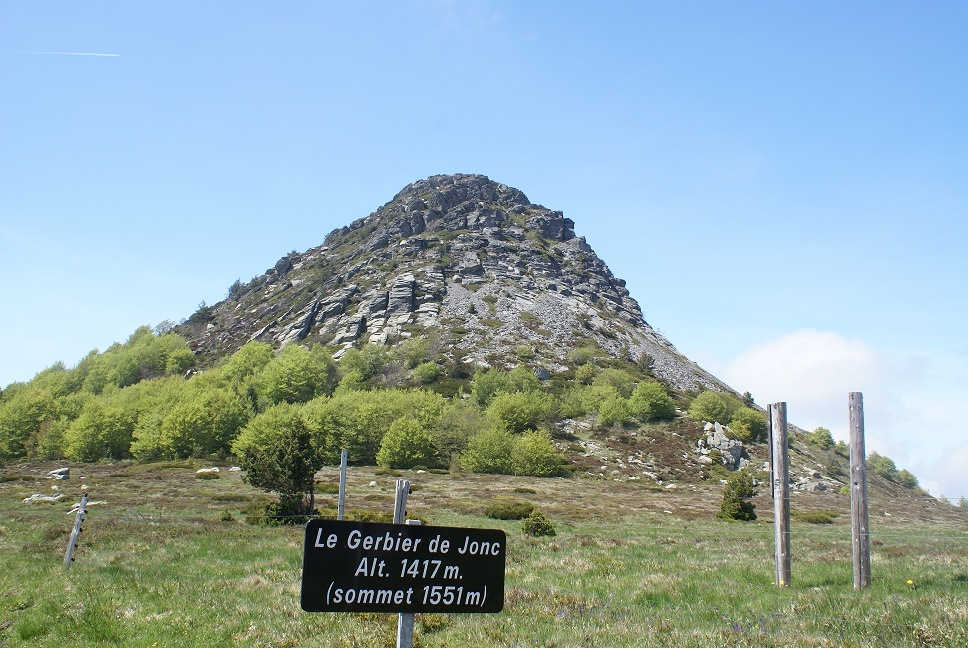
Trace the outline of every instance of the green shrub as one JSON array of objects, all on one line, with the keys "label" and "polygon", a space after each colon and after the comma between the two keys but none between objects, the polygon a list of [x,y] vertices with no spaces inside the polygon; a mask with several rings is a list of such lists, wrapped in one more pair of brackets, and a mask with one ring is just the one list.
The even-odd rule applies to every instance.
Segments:
[{"label": "green shrub", "polygon": [[511,466],[514,474],[524,476],[547,477],[557,475],[564,461],[547,432],[529,432],[514,440],[511,458]]},{"label": "green shrub", "polygon": [[436,456],[436,451],[432,437],[417,421],[409,418],[402,418],[394,421],[390,426],[383,439],[376,458],[377,464],[383,467],[403,469],[412,468],[434,463]]},{"label": "green shrub", "polygon": [[632,412],[629,406],[628,400],[616,394],[607,398],[598,405],[598,423],[605,427],[610,427],[614,425],[624,425],[630,422],[632,418]]},{"label": "green shrub", "polygon": [[729,425],[738,439],[744,442],[749,442],[766,441],[767,429],[765,414],[749,407],[744,406],[736,409],[733,413],[730,419]]},{"label": "green shrub", "polygon": [[537,491],[531,488],[525,487],[516,487],[512,492],[523,494],[536,494]]},{"label": "green shrub", "polygon": [[629,401],[629,406],[634,417],[644,422],[656,420],[672,419],[675,415],[675,404],[663,385],[656,381],[644,381],[639,383],[633,391]]},{"label": "green shrub", "polygon": [[339,494],[339,483],[329,482],[318,482],[316,485],[316,492],[320,494]]},{"label": "green shrub", "polygon": [[809,443],[825,450],[834,446],[834,441],[830,430],[826,428],[818,426],[814,431],[809,434],[808,441]]},{"label": "green shrub", "polygon": [[416,382],[423,385],[430,384],[436,381],[441,376],[441,368],[434,362],[424,362],[413,369],[413,377]]},{"label": "green shrub", "polygon": [[575,371],[575,381],[584,385],[590,384],[599,371],[598,367],[592,363],[580,364]]},{"label": "green shrub", "polygon": [[554,401],[551,396],[535,391],[522,392],[522,391],[510,393],[505,392],[495,395],[488,408],[487,413],[502,422],[509,431],[517,433],[536,429],[551,416],[554,406]]},{"label": "green shrub", "polygon": [[802,512],[794,509],[790,511],[791,517],[799,521],[814,524],[832,524],[834,519],[840,515],[837,511],[825,510]]},{"label": "green shrub", "polygon": [[551,522],[544,517],[540,510],[536,509],[523,521],[522,530],[525,534],[533,537],[548,536],[555,536],[556,532]]},{"label": "green shrub", "polygon": [[486,507],[484,513],[486,517],[494,519],[505,520],[518,520],[526,518],[535,510],[534,504],[519,500],[496,500]]},{"label": "green shrub", "polygon": [[757,492],[753,482],[752,474],[749,470],[745,469],[734,473],[727,479],[727,483],[724,489],[723,498],[720,512],[716,514],[719,519],[751,521],[756,519],[755,506],[748,500],[755,496]]},{"label": "green shrub", "polygon": [[732,414],[739,408],[739,400],[722,393],[713,391],[704,391],[697,396],[689,406],[689,415],[694,419],[704,421],[726,423],[732,419]]},{"label": "green shrub", "polygon": [[492,429],[480,432],[468,441],[467,447],[461,457],[461,464],[464,469],[479,473],[492,474],[511,474],[511,457],[514,441],[512,435],[503,429]]},{"label": "green shrub", "polygon": [[838,455],[845,458],[849,459],[850,454],[849,447],[844,441],[838,440],[834,447],[834,452]]},{"label": "green shrub", "polygon": [[218,480],[220,477],[219,473],[212,471],[208,472],[196,472],[195,478],[199,480]]}]

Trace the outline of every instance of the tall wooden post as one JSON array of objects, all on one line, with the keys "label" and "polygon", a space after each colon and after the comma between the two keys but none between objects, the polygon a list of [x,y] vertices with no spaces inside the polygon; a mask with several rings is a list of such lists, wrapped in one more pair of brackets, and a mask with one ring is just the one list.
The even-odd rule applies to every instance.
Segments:
[{"label": "tall wooden post", "polygon": [[851,493],[851,516],[854,590],[869,587],[871,581],[869,527],[866,474],[866,457],[864,431],[863,396],[861,392],[850,392],[849,397],[849,414],[850,418],[849,441]]},{"label": "tall wooden post", "polygon": [[[398,617],[397,648],[413,648],[414,626],[414,614],[410,613],[400,613]],[[411,484],[409,480],[400,479],[396,481],[396,488],[393,523],[396,524],[405,524],[406,504],[410,489]]]},{"label": "tall wooden post", "polygon": [[785,402],[773,403],[771,407],[772,488],[774,507],[776,584],[781,587],[789,586],[791,578],[790,518],[787,407]]},{"label": "tall wooden post", "polygon": [[774,479],[773,441],[772,417],[773,413],[772,404],[767,404],[767,439],[769,456],[770,476],[770,483],[771,487],[770,494],[772,499],[774,495],[773,489]]}]

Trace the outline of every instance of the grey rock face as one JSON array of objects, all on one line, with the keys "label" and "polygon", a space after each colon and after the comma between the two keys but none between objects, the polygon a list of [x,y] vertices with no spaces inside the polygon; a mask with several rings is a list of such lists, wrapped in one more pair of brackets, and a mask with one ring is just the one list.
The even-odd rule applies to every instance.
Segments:
[{"label": "grey rock face", "polygon": [[452,353],[480,366],[517,365],[516,350],[524,346],[532,351],[530,364],[551,373],[564,369],[567,352],[582,344],[594,344],[616,357],[635,360],[649,356],[655,375],[676,388],[733,390],[680,354],[671,343],[649,326],[623,280],[616,278],[563,214],[532,203],[522,192],[479,175],[437,175],[404,187],[393,199],[368,216],[329,233],[323,245],[284,257],[271,269],[213,308],[214,315],[205,327],[182,324],[177,331],[189,339],[196,353],[218,355],[233,351],[252,338],[275,345],[325,343],[340,349],[362,341],[395,345],[414,335],[448,339]]}]

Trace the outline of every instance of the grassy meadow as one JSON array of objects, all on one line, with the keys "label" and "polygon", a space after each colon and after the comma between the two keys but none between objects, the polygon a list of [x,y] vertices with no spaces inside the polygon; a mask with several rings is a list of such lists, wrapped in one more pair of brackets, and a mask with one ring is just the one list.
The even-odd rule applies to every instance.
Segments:
[{"label": "grassy meadow", "polygon": [[[406,472],[415,487],[407,509],[435,525],[502,528],[508,535],[504,612],[490,615],[417,615],[416,646],[968,646],[968,511],[921,498],[901,498],[873,489],[871,505],[873,587],[855,592],[852,586],[848,497],[831,493],[793,494],[792,507],[797,512],[823,511],[838,514],[831,524],[792,523],[793,583],[781,589],[773,584],[772,502],[761,494],[755,499],[759,520],[749,523],[716,521],[722,486],[706,482],[665,489],[643,482],[587,478],[553,479]],[[240,474],[223,470],[217,480],[195,479],[195,469],[212,464],[188,462],[145,464],[130,462],[73,465],[71,480],[53,481],[43,477],[55,464],[8,465],[0,470],[0,646],[395,646],[396,616],[304,613],[299,606],[303,528],[246,524],[244,509],[268,496],[243,483]],[[350,469],[347,508],[391,513],[396,476],[356,467]],[[523,499],[539,506],[557,528],[556,537],[532,538],[521,533],[521,522],[488,519],[482,510],[497,498]],[[92,500],[72,568],[65,569],[63,560],[74,516],[68,512],[85,487]],[[54,493],[54,485],[67,496],[57,503],[22,503],[31,493]],[[317,475],[322,482],[336,483],[339,471],[329,467]],[[333,505],[335,495],[322,495],[319,505]]]}]

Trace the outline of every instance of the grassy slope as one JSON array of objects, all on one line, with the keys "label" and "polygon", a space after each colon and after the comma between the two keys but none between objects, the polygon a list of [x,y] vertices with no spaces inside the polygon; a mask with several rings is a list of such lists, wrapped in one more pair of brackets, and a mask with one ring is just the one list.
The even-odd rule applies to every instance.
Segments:
[{"label": "grassy slope", "polygon": [[[860,593],[852,590],[848,496],[833,494],[793,494],[793,508],[839,510],[834,525],[793,524],[793,585],[785,589],[773,586],[771,502],[761,494],[756,501],[760,519],[751,524],[715,521],[722,487],[704,481],[664,490],[649,482],[594,478],[546,479],[407,473],[416,486],[408,509],[433,524],[503,528],[509,535],[505,612],[495,615],[430,615],[417,617],[417,646],[767,646],[968,645],[968,511],[874,489],[871,505],[873,587]],[[256,645],[395,646],[395,617],[387,615],[307,614],[299,609],[302,528],[264,528],[239,522],[244,504],[262,495],[225,470],[218,481],[196,480],[192,466],[117,464],[74,466],[72,480],[53,483],[41,477],[54,465],[7,466],[0,476],[37,476],[0,483],[0,646],[120,645],[131,646]],[[499,522],[482,517],[484,505],[501,495],[538,503],[556,525],[558,537],[534,539],[521,534],[519,522]],[[350,470],[348,506],[391,511],[394,477],[377,475],[371,467]],[[65,571],[62,562],[73,517],[67,511],[87,484],[93,499],[107,502],[91,506],[74,566]],[[61,503],[24,505],[21,499],[35,492],[51,492],[52,484],[68,495]],[[338,471],[326,468],[319,478],[335,482]],[[237,521],[218,521],[227,508]]]}]

